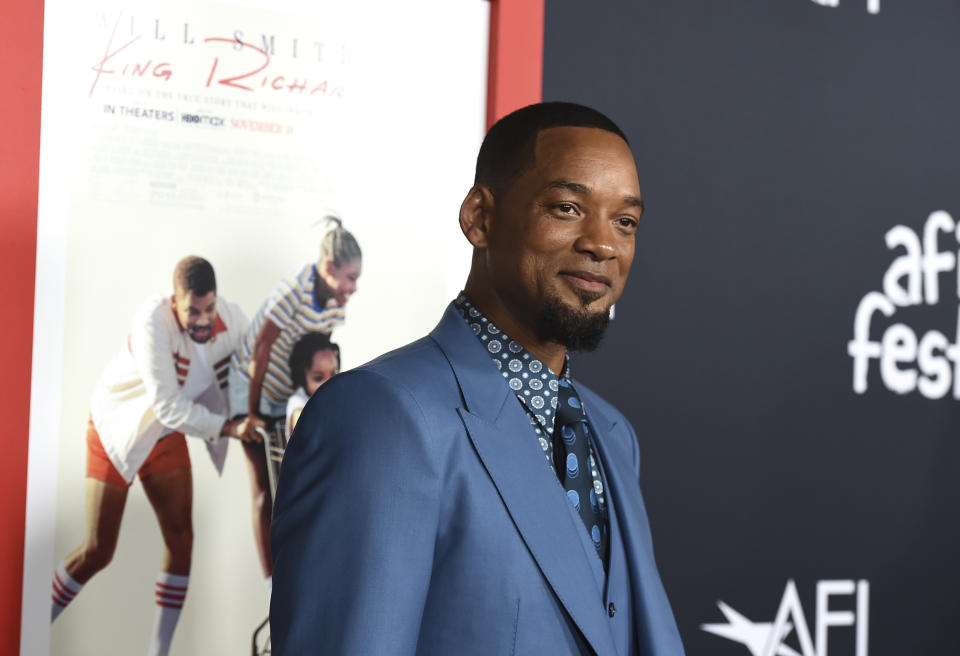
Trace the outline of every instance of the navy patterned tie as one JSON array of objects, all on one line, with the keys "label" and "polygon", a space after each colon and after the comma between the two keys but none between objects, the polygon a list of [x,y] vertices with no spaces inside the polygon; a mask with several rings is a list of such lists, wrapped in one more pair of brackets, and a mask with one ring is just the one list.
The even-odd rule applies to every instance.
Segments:
[{"label": "navy patterned tie", "polygon": [[608,540],[605,510],[598,498],[603,488],[598,490],[591,473],[598,466],[589,455],[588,443],[590,430],[580,399],[567,379],[560,379],[553,440],[553,454],[556,471],[570,501],[578,512],[605,568],[607,564]]}]

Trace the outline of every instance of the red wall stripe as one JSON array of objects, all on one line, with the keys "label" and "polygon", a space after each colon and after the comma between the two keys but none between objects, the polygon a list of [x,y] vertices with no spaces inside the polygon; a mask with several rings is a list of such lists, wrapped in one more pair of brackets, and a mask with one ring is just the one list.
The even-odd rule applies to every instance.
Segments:
[{"label": "red wall stripe", "polygon": [[545,0],[491,0],[487,105],[487,127],[491,126],[497,119],[518,108],[542,101],[542,83]]},{"label": "red wall stripe", "polygon": [[0,384],[0,415],[3,419],[4,456],[0,468],[0,497],[3,503],[3,529],[0,534],[0,652],[12,655],[19,652],[31,369],[37,229],[43,22],[43,2],[5,2],[2,11],[4,34],[0,58],[0,67],[6,79],[4,93],[0,95],[0,119],[5,127],[0,142],[0,209],[2,228],[0,232],[0,278],[3,282],[5,305],[9,312],[4,319],[4,339],[0,341],[0,362],[4,362],[4,375]]}]

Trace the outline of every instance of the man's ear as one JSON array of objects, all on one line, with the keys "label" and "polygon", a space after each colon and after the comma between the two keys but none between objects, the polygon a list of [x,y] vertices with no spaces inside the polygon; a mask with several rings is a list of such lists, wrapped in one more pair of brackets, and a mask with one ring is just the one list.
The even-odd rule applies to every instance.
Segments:
[{"label": "man's ear", "polygon": [[493,194],[488,187],[481,185],[476,185],[469,190],[460,208],[459,221],[462,232],[474,248],[482,249],[488,247],[490,229],[495,211]]}]

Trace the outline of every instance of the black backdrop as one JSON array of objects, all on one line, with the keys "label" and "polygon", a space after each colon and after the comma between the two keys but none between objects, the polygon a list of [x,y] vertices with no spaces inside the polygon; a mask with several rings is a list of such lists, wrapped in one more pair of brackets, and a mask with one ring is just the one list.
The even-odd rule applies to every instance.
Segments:
[{"label": "black backdrop", "polygon": [[[902,224],[922,238],[928,215],[941,209],[960,220],[960,3],[955,0],[881,0],[879,13],[869,13],[866,0],[840,0],[836,8],[808,0],[664,0],[586,2],[548,0],[546,14],[543,98],[581,102],[600,108],[626,129],[636,155],[647,208],[631,278],[605,343],[597,353],[576,357],[573,373],[622,409],[637,429],[643,456],[643,482],[660,568],[689,654],[771,656],[781,643],[764,644],[790,580],[795,582],[803,617],[816,644],[818,581],[868,581],[868,613],[857,613],[856,594],[831,595],[819,611],[855,611],[854,621],[869,627],[869,655],[958,655],[957,619],[960,615],[960,430],[951,362],[936,348],[929,351],[952,381],[942,399],[892,391],[881,376],[879,359],[870,359],[865,393],[854,392],[854,360],[848,353],[858,304],[870,291],[884,292],[884,273],[908,248],[884,243],[888,230]],[[957,342],[957,270],[939,273],[940,300],[871,315],[869,338],[877,342],[894,323],[903,323],[920,339],[932,329]],[[855,656],[857,626],[831,627],[816,656]],[[718,600],[753,623],[730,626],[733,639],[703,630],[702,624],[728,624]],[[781,653],[807,654],[792,613]],[[957,238],[940,231],[939,250],[957,253]],[[907,355],[890,366],[904,372],[918,367]],[[928,384],[940,381],[927,369]]]}]

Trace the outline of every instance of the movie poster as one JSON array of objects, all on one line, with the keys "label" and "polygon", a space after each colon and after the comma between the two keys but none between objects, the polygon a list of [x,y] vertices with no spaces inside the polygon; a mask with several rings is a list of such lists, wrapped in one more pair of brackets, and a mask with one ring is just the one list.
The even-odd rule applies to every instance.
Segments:
[{"label": "movie poster", "polygon": [[[457,209],[472,180],[473,161],[484,129],[488,4],[481,0],[389,2],[211,2],[71,3],[60,0],[46,2],[36,314],[22,654],[146,654],[161,606],[180,605],[170,654],[250,654],[253,631],[267,616],[267,587],[254,537],[249,466],[239,440],[224,438],[216,449],[187,433],[192,498],[188,500],[193,534],[188,583],[175,578],[158,588],[165,545],[157,513],[177,512],[149,497],[135,476],[122,507],[108,507],[114,519],[90,519],[91,507],[106,512],[87,482],[88,422],[96,413],[109,414],[95,398],[117,362],[144,348],[169,350],[182,394],[199,384],[217,399],[188,391],[211,412],[229,413],[228,347],[268,303],[278,324],[293,309],[276,299],[280,285],[301,285],[329,320],[318,329],[340,348],[340,369],[353,367],[429,332],[465,278],[470,252],[458,229]],[[174,267],[186,255],[198,255],[213,265],[218,312],[207,354],[187,357],[169,346],[189,325],[171,337],[147,319],[146,303],[170,314]],[[53,574],[69,555],[111,521],[120,522],[112,559],[77,592]],[[363,253],[352,258],[352,295],[319,294],[320,280],[331,290],[319,251],[337,216]],[[69,602],[51,626],[51,581],[54,598]],[[105,444],[111,464],[133,451]],[[150,433],[133,420],[130,434]],[[205,366],[213,378],[193,382]],[[167,429],[153,441],[173,443]],[[134,402],[114,395],[115,407]]]}]

